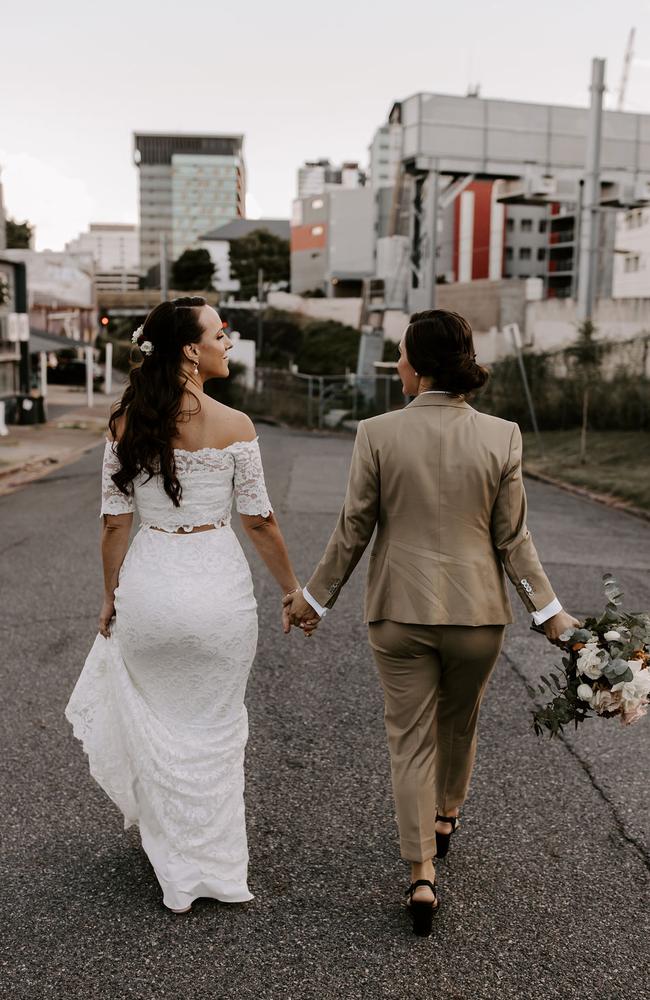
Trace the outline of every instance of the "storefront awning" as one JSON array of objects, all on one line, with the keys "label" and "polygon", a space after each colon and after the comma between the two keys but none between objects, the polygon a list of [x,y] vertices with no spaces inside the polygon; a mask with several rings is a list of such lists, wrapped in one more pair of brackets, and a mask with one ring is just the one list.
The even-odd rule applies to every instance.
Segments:
[{"label": "storefront awning", "polygon": [[84,348],[91,346],[85,342],[76,340],[63,335],[59,335],[39,330],[30,329],[29,346],[30,353],[51,352],[56,352],[65,349],[75,349]]}]

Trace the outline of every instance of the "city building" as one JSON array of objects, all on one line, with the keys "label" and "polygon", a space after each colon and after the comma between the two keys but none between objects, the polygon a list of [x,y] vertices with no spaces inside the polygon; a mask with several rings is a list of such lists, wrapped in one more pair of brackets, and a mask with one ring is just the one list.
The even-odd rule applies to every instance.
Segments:
[{"label": "city building", "polygon": [[370,176],[370,183],[375,193],[383,188],[393,188],[396,183],[400,171],[402,139],[402,126],[399,120],[394,120],[389,122],[376,130],[369,148]]},{"label": "city building", "polygon": [[87,231],[65,245],[65,252],[74,255],[78,255],[85,259],[89,256],[93,258],[95,266],[95,285],[98,292],[107,291],[131,291],[139,289],[140,275],[140,243],[138,226],[130,224],[104,223],[91,223]]},{"label": "city building", "polygon": [[139,234],[137,225],[109,223],[91,223],[88,232],[80,234],[76,239],[68,242],[65,247],[65,252],[76,254],[91,254],[99,272],[108,272],[113,270],[134,271],[139,268]]},{"label": "city building", "polygon": [[134,137],[135,161],[139,171],[140,237],[140,266],[146,272],[161,260],[161,240],[165,240],[168,259],[175,260],[187,249],[199,248],[201,234],[245,215],[246,183],[242,135],[204,134],[135,133]]},{"label": "city building", "polygon": [[333,187],[357,188],[365,185],[367,179],[365,171],[359,167],[358,162],[345,162],[338,166],[333,165],[328,158],[314,161],[306,161],[297,171],[297,195],[299,199],[321,194]]},{"label": "city building", "polygon": [[94,273],[94,262],[90,254],[84,258],[78,254],[68,254],[64,252],[7,249],[1,253],[4,259],[13,263],[25,265],[28,293],[26,307],[29,314],[30,328],[60,335],[82,343],[93,344],[97,333],[97,316],[95,302]]},{"label": "city building", "polygon": [[[7,259],[4,250],[0,252],[0,403],[16,395],[20,387],[20,373],[21,353],[17,334],[15,317],[20,307],[21,285],[24,289],[24,268],[20,263]],[[4,422],[4,410],[0,415],[0,428]]]},{"label": "city building", "polygon": [[213,278],[213,287],[218,291],[224,293],[236,293],[239,289],[239,281],[231,277],[230,268],[230,246],[232,242],[259,230],[266,230],[278,238],[289,241],[291,234],[290,223],[288,219],[237,219],[222,226],[203,234],[200,239],[200,245],[207,249],[215,266],[215,270]]},{"label": "city building", "polygon": [[315,196],[296,199],[293,204],[293,216],[291,224],[291,290],[298,294],[313,292],[331,297],[355,297],[361,295],[364,280],[374,274],[375,263],[374,214],[374,199],[372,189],[368,186],[347,188],[338,184]]},{"label": "city building", "polygon": [[613,298],[650,298],[650,207],[618,213],[616,223],[613,288]]},{"label": "city building", "polygon": [[6,216],[3,195],[3,189],[1,175],[0,171],[0,252],[6,248]]},{"label": "city building", "polygon": [[[542,276],[547,297],[576,297],[579,259],[576,223],[584,181],[590,109],[483,99],[472,93],[465,98],[421,92],[393,105],[386,123],[401,129],[400,166],[393,188],[379,186],[376,217],[378,277],[399,290],[409,312],[432,306],[438,282]],[[594,248],[596,297],[611,296],[614,248],[614,208],[638,208],[650,201],[650,146],[641,140],[650,127],[650,116],[604,110],[603,115],[600,171],[602,211],[598,213],[598,246]],[[386,157],[386,132],[372,140],[378,170],[381,146]],[[632,275],[637,265],[632,251],[627,268]],[[393,240],[394,247],[383,246],[383,239]]]}]

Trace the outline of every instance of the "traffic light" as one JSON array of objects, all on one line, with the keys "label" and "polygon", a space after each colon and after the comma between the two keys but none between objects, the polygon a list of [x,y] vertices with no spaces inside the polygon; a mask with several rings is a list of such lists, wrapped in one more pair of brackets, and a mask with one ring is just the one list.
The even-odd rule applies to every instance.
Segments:
[{"label": "traffic light", "polygon": [[103,315],[100,320],[100,322],[103,327],[107,327],[109,324],[109,317],[105,315]]}]

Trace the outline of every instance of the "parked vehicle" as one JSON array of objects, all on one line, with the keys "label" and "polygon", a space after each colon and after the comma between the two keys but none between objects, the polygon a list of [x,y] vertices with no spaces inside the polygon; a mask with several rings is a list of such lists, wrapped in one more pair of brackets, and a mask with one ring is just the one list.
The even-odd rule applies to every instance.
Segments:
[{"label": "parked vehicle", "polygon": [[[48,383],[53,384],[86,386],[86,361],[78,359],[59,358],[56,366],[48,367],[47,373]],[[99,364],[93,363],[93,386],[97,389],[103,382],[103,373]]]}]

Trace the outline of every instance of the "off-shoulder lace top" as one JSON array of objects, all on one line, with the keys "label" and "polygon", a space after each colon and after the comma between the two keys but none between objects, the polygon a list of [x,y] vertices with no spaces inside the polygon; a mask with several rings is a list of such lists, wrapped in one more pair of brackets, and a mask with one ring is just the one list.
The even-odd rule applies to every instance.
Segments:
[{"label": "off-shoulder lace top", "polygon": [[223,449],[205,448],[195,451],[174,449],[177,474],[182,487],[181,505],[176,508],[165,492],[159,475],[148,480],[143,472],[134,479],[132,496],[125,496],[117,487],[111,477],[121,467],[112,442],[106,442],[102,473],[102,500],[100,516],[104,514],[114,515],[136,511],[143,526],[161,528],[168,531],[187,530],[206,524],[226,525],[230,523],[232,503],[234,496],[237,511],[242,514],[268,516],[272,509],[266,489],[258,440],[237,442]]}]

